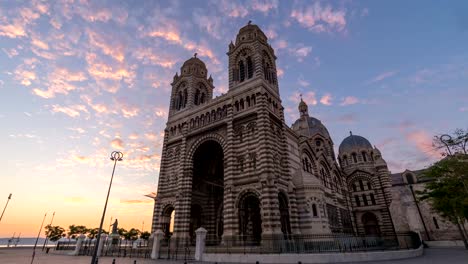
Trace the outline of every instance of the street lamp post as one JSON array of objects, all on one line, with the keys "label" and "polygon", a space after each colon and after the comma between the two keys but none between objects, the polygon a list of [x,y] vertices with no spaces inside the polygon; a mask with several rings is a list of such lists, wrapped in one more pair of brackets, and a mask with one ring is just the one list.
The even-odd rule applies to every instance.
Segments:
[{"label": "street lamp post", "polygon": [[10,193],[7,200],[6,204],[0,217],[0,222],[3,217],[5,211],[8,205],[10,198],[11,200],[12,194]]},{"label": "street lamp post", "polygon": [[[43,252],[46,246],[47,246],[48,240],[49,237],[46,235],[46,240],[45,238],[44,244],[42,250]],[[50,222],[49,227],[52,227],[53,219],[54,221],[55,212],[53,212],[52,218]]]},{"label": "street lamp post", "polygon": [[105,204],[100,224],[97,236],[96,242],[94,247],[94,251],[91,264],[97,264],[97,258],[98,248],[102,231],[102,228],[104,220],[107,207],[108,200],[112,184],[114,174],[117,162],[118,161],[122,161],[123,155],[123,153],[118,151],[112,151],[110,159],[115,162],[114,163],[112,174],[109,186]]}]

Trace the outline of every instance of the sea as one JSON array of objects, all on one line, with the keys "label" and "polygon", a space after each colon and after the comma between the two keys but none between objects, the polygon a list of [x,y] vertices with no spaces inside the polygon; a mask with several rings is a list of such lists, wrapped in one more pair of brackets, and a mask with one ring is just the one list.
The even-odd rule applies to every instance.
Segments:
[{"label": "sea", "polygon": [[[4,248],[11,247],[9,248],[20,247],[34,247],[37,238],[29,237],[23,237],[25,238],[20,237],[19,239],[15,237],[14,239],[10,237],[11,238],[0,238],[0,248]],[[44,244],[45,240],[45,238],[39,238],[39,239],[36,246],[42,248]],[[48,246],[55,246],[57,242],[54,242],[48,241]]]}]

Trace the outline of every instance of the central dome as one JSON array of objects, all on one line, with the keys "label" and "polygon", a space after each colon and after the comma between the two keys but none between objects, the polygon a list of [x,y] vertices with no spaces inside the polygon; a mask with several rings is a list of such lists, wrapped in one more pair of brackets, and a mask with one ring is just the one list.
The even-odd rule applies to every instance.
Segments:
[{"label": "central dome", "polygon": [[328,138],[330,137],[327,128],[323,125],[321,121],[316,118],[304,115],[293,123],[292,128],[295,131],[299,134],[306,137],[310,137],[316,134],[319,134]]},{"label": "central dome", "polygon": [[183,66],[181,68],[181,75],[185,75],[194,74],[199,76],[206,77],[207,73],[207,69],[205,63],[197,57],[197,53],[195,53],[193,57],[184,62]]},{"label": "central dome", "polygon": [[344,139],[340,145],[339,148],[339,152],[340,154],[345,153],[357,152],[358,150],[367,149],[373,149],[371,143],[365,138],[361,136],[351,134],[351,135]]}]

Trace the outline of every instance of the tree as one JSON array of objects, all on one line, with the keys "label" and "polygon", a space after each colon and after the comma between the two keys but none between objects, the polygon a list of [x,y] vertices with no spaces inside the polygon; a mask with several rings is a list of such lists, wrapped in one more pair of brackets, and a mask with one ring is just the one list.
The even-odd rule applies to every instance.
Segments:
[{"label": "tree", "polygon": [[140,234],[140,238],[146,241],[148,241],[149,238],[151,234],[149,233],[151,232],[145,231]]},{"label": "tree", "polygon": [[127,233],[127,230],[123,228],[118,228],[118,229],[117,231],[121,238],[124,238],[126,233]]},{"label": "tree", "polygon": [[452,135],[443,135],[434,137],[434,144],[435,149],[442,150],[444,158],[434,164],[423,173],[430,180],[425,186],[425,190],[417,193],[420,199],[429,201],[433,209],[445,218],[457,226],[466,248],[468,250],[468,236],[464,227],[465,222],[468,220],[468,156],[467,152],[468,130],[457,129]]},{"label": "tree", "polygon": [[92,229],[88,229],[88,238],[92,239],[96,238],[97,234],[98,234],[99,228],[90,228]]},{"label": "tree", "polygon": [[124,234],[124,238],[127,240],[133,241],[138,239],[138,235],[139,236],[141,232],[138,229],[132,228],[130,230],[125,233]]},{"label": "tree", "polygon": [[47,225],[45,228],[45,234],[46,236],[49,240],[54,242],[57,241],[64,236],[65,236],[65,229],[59,226],[55,226]]},{"label": "tree", "polygon": [[69,239],[76,239],[77,235],[81,234],[85,234],[89,231],[88,230],[85,226],[80,225],[78,226],[74,225],[70,225],[69,227],[69,231],[67,233]]}]

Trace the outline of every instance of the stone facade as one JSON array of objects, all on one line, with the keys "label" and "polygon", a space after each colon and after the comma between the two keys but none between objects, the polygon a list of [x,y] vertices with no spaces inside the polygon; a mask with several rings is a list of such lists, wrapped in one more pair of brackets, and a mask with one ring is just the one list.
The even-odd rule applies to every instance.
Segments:
[{"label": "stone facade", "polygon": [[186,61],[173,79],[169,115],[164,138],[157,196],[152,227],[153,231],[160,229],[174,238],[195,240],[195,231],[200,227],[207,229],[207,240],[219,242],[229,237],[241,237],[258,242],[265,238],[301,234],[351,233],[365,235],[390,235],[396,230],[389,211],[397,197],[392,197],[390,173],[380,151],[371,145],[367,139],[352,134],[340,144],[338,157],[335,156],[333,142],[326,128],[321,121],[309,115],[307,104],[301,99],[297,121],[290,127],[285,123],[284,110],[279,92],[275,60],[276,56],[265,35],[258,26],[249,24],[240,29],[235,42],[229,44],[229,92],[213,99],[213,81],[204,63],[195,56]]}]

